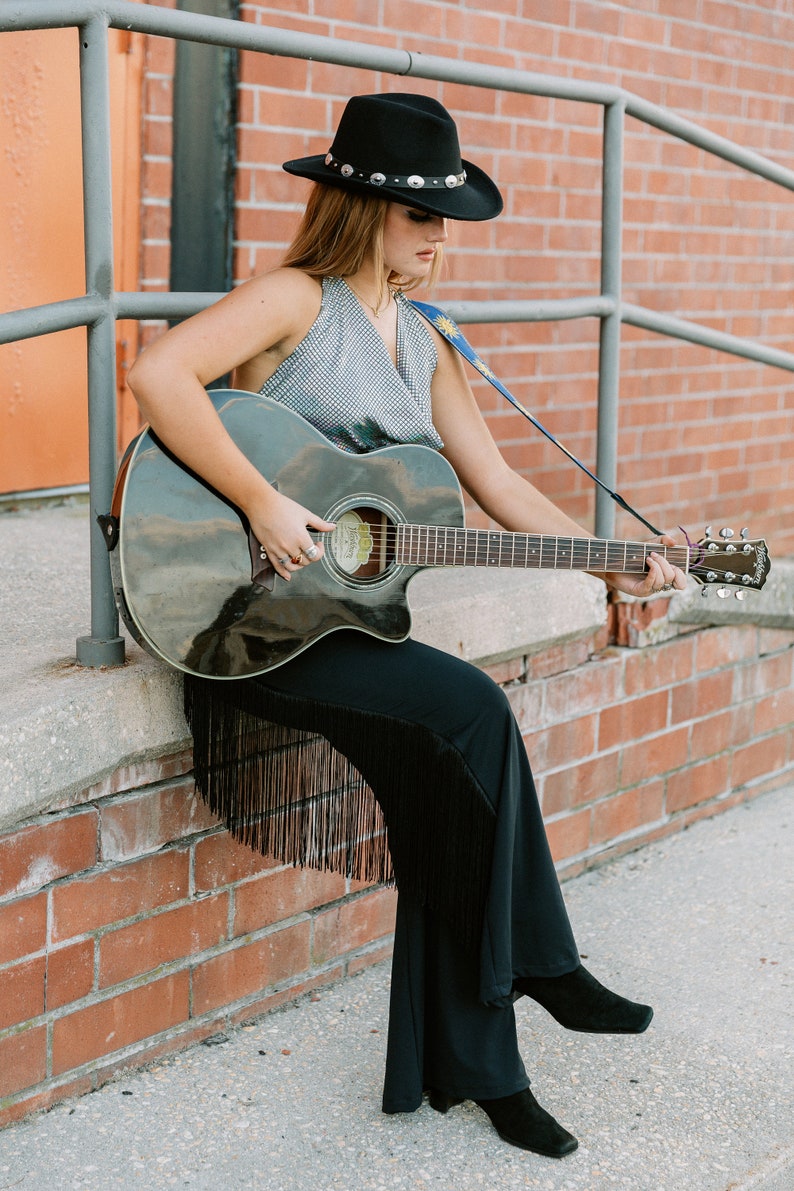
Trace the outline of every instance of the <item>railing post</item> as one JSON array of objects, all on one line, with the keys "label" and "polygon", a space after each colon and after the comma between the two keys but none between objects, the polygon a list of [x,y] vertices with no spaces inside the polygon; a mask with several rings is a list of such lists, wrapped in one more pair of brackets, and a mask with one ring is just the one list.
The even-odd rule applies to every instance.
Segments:
[{"label": "railing post", "polygon": [[[611,311],[600,319],[596,475],[615,492],[617,484],[617,448],[621,329],[623,161],[625,100],[621,99],[604,106],[601,268],[601,295],[612,299]],[[596,494],[595,533],[601,537],[613,537],[615,530],[615,505],[608,493],[597,487]]]},{"label": "railing post", "polygon": [[96,515],[109,512],[116,466],[116,387],[111,148],[108,22],[98,14],[79,27],[84,231],[85,245],[86,292],[101,297],[105,308],[101,316],[87,327],[87,371],[88,381],[91,596],[91,635],[78,638],[76,645],[77,661],[89,667],[122,665],[125,653],[124,640],[120,635],[107,551]]}]

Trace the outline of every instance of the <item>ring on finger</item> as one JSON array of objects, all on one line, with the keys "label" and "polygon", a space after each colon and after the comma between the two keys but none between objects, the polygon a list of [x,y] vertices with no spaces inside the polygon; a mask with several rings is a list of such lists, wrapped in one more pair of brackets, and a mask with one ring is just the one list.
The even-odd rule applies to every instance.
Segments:
[{"label": "ring on finger", "polygon": [[284,556],[286,557],[280,558],[277,560],[280,566],[281,565],[285,565],[289,560],[290,562],[289,556]]},{"label": "ring on finger", "polygon": [[313,545],[305,552],[308,559],[312,560],[316,557],[319,552],[317,545]]},{"label": "ring on finger", "polygon": [[302,559],[303,555],[302,551],[299,551],[297,555],[290,557],[289,561],[294,565],[299,565]]}]

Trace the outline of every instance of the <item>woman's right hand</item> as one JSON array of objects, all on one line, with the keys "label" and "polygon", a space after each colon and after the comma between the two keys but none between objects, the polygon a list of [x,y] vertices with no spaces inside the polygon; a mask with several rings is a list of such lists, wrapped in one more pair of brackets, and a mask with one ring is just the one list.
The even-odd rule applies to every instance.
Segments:
[{"label": "woman's right hand", "polygon": [[310,529],[320,534],[331,532],[335,527],[335,523],[327,522],[290,498],[271,489],[265,509],[259,501],[256,509],[247,511],[251,529],[278,574],[286,580],[290,580],[293,572],[320,560],[324,553],[324,545],[320,539],[312,537]]}]

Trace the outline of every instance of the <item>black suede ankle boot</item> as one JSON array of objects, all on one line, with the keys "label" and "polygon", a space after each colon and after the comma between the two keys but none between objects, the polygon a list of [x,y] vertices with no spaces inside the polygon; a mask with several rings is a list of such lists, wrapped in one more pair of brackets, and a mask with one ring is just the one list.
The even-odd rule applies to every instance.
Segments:
[{"label": "black suede ankle boot", "polygon": [[633,1002],[614,993],[604,987],[581,964],[574,971],[557,977],[520,977],[515,982],[515,990],[537,1001],[564,1027],[572,1031],[596,1033],[635,1034],[646,1030],[654,1014],[650,1006]]},{"label": "black suede ankle boot", "polygon": [[578,1141],[545,1110],[539,1105],[529,1088],[504,1098],[475,1101],[487,1114],[502,1139],[510,1144],[522,1149],[550,1157],[560,1158],[574,1151],[578,1146]]},{"label": "black suede ankle boot", "polygon": [[[560,1158],[578,1148],[578,1141],[538,1104],[531,1091],[527,1089],[509,1096],[495,1099],[483,1099],[475,1101],[487,1114],[502,1139],[516,1147],[550,1157]],[[453,1106],[460,1104],[463,1100],[434,1089],[429,1090],[429,1103],[437,1111],[445,1113]]]}]

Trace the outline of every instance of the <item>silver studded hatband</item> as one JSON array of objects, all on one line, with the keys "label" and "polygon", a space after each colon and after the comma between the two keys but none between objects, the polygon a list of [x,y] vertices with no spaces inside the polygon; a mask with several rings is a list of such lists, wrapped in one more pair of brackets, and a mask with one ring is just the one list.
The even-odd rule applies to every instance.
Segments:
[{"label": "silver studded hatband", "polygon": [[416,174],[397,176],[379,171],[364,171],[351,164],[340,161],[329,152],[324,159],[327,167],[336,172],[343,178],[354,181],[368,183],[375,187],[386,185],[409,190],[425,190],[435,188],[456,189],[466,183],[466,171],[444,176],[423,176]]}]

